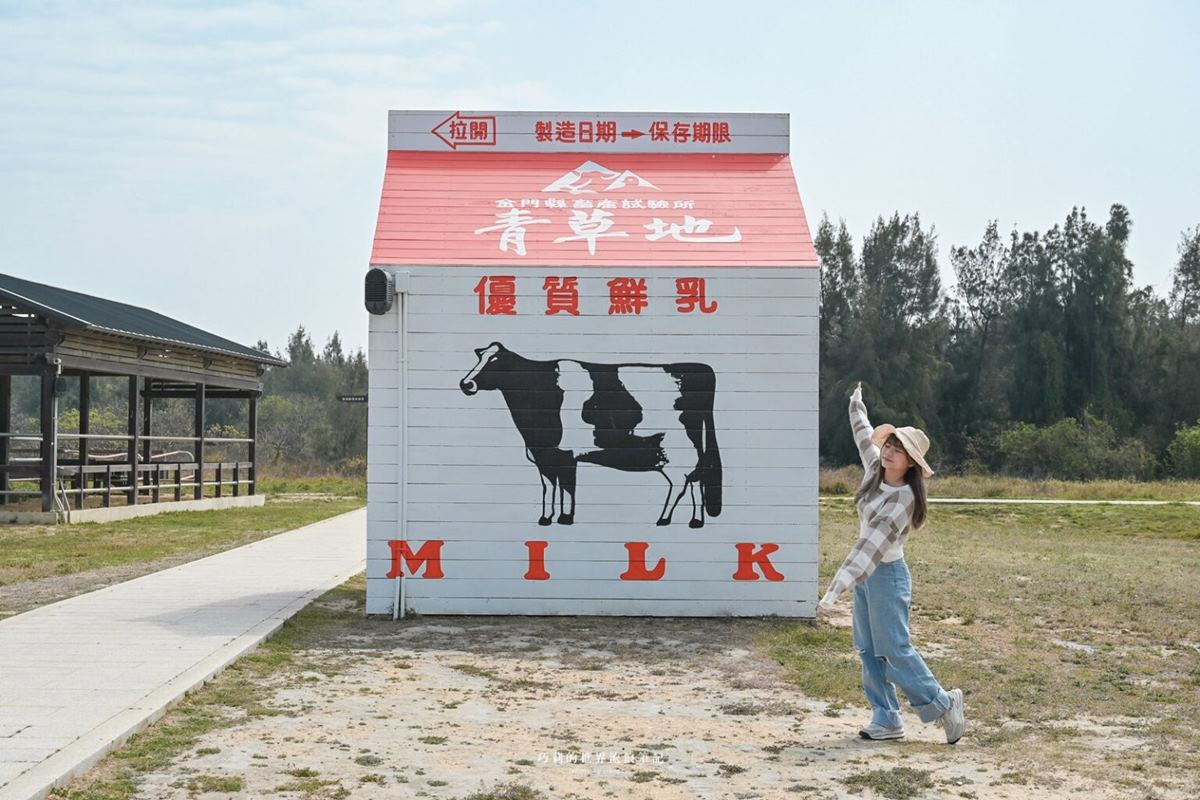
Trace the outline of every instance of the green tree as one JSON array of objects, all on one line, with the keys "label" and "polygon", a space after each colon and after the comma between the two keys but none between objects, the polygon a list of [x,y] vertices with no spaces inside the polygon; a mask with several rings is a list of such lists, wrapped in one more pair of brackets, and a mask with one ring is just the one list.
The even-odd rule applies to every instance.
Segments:
[{"label": "green tree", "polygon": [[345,365],[345,358],[340,337],[336,329],[325,345],[322,355],[322,360],[328,364],[334,365],[340,367]]},{"label": "green tree", "polygon": [[1173,272],[1169,304],[1171,322],[1166,337],[1167,359],[1170,365],[1170,378],[1164,407],[1159,412],[1168,426],[1168,436],[1179,423],[1189,422],[1200,416],[1200,226],[1183,233],[1179,247],[1179,260]]},{"label": "green tree", "polygon": [[818,252],[829,273],[822,282],[823,317],[826,305],[842,318],[827,321],[822,344],[821,451],[829,461],[845,463],[854,459],[854,447],[846,425],[846,403],[854,382],[861,379],[871,398],[874,418],[924,427],[933,439],[940,431],[936,410],[938,387],[945,366],[946,302],[942,295],[936,255],[936,236],[932,228],[925,230],[916,214],[887,218],[879,217],[863,240],[857,259],[844,224],[836,231],[826,222],[818,232]]},{"label": "green tree", "polygon": [[1018,299],[1013,310],[1011,324],[1013,379],[1008,387],[1009,403],[1014,418],[1037,424],[1047,424],[1062,417],[1066,407],[1064,363],[1066,358],[1062,330],[1062,305],[1057,277],[1047,248],[1036,231],[1019,235],[1014,231],[1011,240],[1007,276]]},{"label": "green tree", "polygon": [[1168,458],[1173,473],[1177,478],[1190,479],[1200,478],[1200,420],[1197,424],[1186,426],[1180,426],[1167,449]]},{"label": "green tree", "polygon": [[1128,366],[1122,336],[1128,304],[1128,289],[1132,279],[1132,265],[1125,253],[1131,224],[1127,210],[1122,205],[1113,205],[1107,223],[1103,228],[1088,220],[1085,210],[1074,208],[1061,229],[1057,227],[1047,235],[1047,249],[1063,280],[1064,336],[1068,386],[1068,409],[1078,417],[1087,406],[1095,406],[1108,418],[1119,420],[1123,429],[1128,427],[1129,416],[1119,389]]}]

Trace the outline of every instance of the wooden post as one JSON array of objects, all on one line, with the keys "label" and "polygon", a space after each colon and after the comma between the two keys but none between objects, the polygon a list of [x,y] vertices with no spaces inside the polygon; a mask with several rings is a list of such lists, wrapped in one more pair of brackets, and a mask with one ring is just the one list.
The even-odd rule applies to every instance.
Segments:
[{"label": "wooden post", "polygon": [[[90,433],[90,373],[80,372],[79,377],[80,384],[79,391],[79,433],[85,436]],[[84,470],[88,463],[89,451],[89,439],[82,437],[79,441],[79,451],[80,473],[76,486],[81,490],[76,499],[76,508],[84,508],[86,497],[82,490],[88,488],[90,481],[88,475]]]},{"label": "wooden post", "polygon": [[248,437],[250,441],[248,454],[250,465],[248,478],[249,482],[249,495],[256,495],[257,471],[257,403],[258,399],[257,395],[253,395],[249,398],[248,421]]},{"label": "wooden post", "polygon": [[205,383],[196,383],[195,400],[195,422],[196,452],[197,469],[196,474],[196,484],[194,498],[198,500],[203,498],[203,485],[205,446]]},{"label": "wooden post", "polygon": [[129,490],[127,504],[136,505],[138,498],[138,476],[137,467],[138,463],[139,441],[138,424],[140,397],[138,390],[138,376],[130,376],[128,394],[128,435],[132,438],[128,439],[127,455],[130,466],[129,479]]},{"label": "wooden post", "polygon": [[[11,386],[12,378],[8,375],[1,375],[0,380],[0,433],[6,434],[11,433]],[[7,505],[9,496],[5,493],[10,490],[11,483],[9,476],[9,447],[10,439],[6,436],[0,436],[0,467],[3,471],[0,475],[0,489],[6,494],[0,494],[0,505]]]},{"label": "wooden post", "polygon": [[51,512],[55,510],[54,498],[56,471],[57,443],[56,439],[57,425],[57,398],[55,393],[56,371],[52,367],[43,372],[41,378],[41,443],[40,452],[41,462],[40,466],[42,505],[42,512]]},{"label": "wooden post", "polygon": [[[152,398],[150,397],[151,383],[151,379],[147,377],[144,381],[143,387],[145,396],[142,416],[143,422],[143,435],[147,437],[152,436]],[[143,444],[143,462],[148,465],[151,464],[151,452],[152,442],[148,438]]]}]

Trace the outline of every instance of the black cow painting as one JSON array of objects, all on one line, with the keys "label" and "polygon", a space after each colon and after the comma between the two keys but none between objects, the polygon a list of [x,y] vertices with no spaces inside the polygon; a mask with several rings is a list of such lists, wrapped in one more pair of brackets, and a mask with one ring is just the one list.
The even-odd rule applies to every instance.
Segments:
[{"label": "black cow painting", "polygon": [[628,472],[658,472],[666,481],[666,497],[656,525],[668,525],[685,493],[691,500],[690,528],[703,527],[706,516],[718,516],[722,506],[722,471],[713,413],[715,374],[710,366],[700,363],[593,363],[571,359],[531,360],[509,350],[497,341],[474,351],[479,361],[458,384],[467,396],[486,390],[499,390],[525,445],[526,458],[536,466],[542,485],[542,509],[538,524],[551,525],[557,508],[557,522],[568,526],[574,522],[577,464],[590,463]]}]

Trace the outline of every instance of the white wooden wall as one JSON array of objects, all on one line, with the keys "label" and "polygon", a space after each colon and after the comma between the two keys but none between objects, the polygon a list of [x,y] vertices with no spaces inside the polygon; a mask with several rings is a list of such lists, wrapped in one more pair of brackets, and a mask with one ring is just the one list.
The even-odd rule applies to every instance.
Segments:
[{"label": "white wooden wall", "polygon": [[[407,427],[400,427],[399,297],[390,314],[369,317],[368,613],[391,613],[393,591],[389,540],[399,539],[402,492],[407,491],[407,541],[414,552],[429,539],[442,540],[442,578],[407,577],[407,607],[415,612],[456,614],[813,615],[818,594],[817,430],[818,336],[818,271],[814,269],[647,269],[629,268],[403,267],[412,276],[407,303]],[[660,474],[624,472],[593,464],[578,465],[575,524],[539,526],[542,485],[500,391],[464,395],[458,384],[477,362],[474,350],[497,340],[519,355],[538,360],[571,359],[606,363],[700,361],[716,371],[714,415],[723,469],[723,512],[698,529],[688,528],[691,504],[685,495],[669,527],[655,525],[667,488]],[[474,287],[483,275],[516,275],[517,316],[480,315]],[[615,277],[647,277],[650,305],[639,315],[609,315],[608,281]],[[769,559],[785,580],[735,580],[738,542],[779,545]],[[580,316],[545,314],[544,276],[579,275]],[[705,277],[708,299],[719,303],[715,314],[677,312],[675,278]],[[648,542],[647,567],[666,559],[666,574],[658,581],[620,580],[629,563],[625,542]],[[665,419],[677,420],[670,392],[635,393],[645,411],[648,434]],[[525,580],[529,540],[550,542],[544,557],[550,580]],[[590,437],[590,428],[580,420],[564,418],[567,435]],[[398,472],[407,437],[407,482]]]}]

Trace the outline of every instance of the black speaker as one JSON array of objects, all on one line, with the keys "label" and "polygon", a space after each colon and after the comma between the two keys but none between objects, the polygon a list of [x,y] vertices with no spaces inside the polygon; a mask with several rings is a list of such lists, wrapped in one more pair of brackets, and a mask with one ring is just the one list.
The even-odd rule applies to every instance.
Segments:
[{"label": "black speaker", "polygon": [[395,295],[395,278],[391,272],[376,267],[369,270],[365,276],[364,299],[366,309],[370,314],[382,315],[388,313],[392,307]]}]

